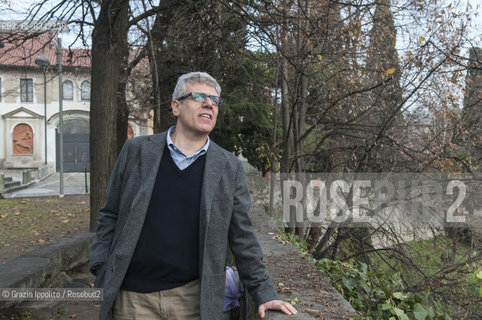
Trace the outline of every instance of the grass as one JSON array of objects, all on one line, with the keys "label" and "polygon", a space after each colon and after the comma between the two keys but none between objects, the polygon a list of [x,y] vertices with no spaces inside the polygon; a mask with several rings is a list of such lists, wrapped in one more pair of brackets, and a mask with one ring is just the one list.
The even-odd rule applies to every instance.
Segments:
[{"label": "grass", "polygon": [[56,240],[64,236],[73,232],[81,232],[88,231],[89,219],[89,209],[88,198],[76,196],[70,197],[66,196],[65,198],[40,198],[18,199],[6,199],[0,200],[0,250],[2,259],[8,259],[42,245]]},{"label": "grass", "polygon": [[[431,239],[406,242],[398,249],[403,253],[414,262],[414,263],[425,276],[433,276],[443,268],[453,264],[462,263],[476,254],[469,246],[461,242],[457,243],[457,248],[454,260],[452,260],[452,239],[445,236],[438,236]],[[370,255],[373,260],[373,265],[380,267],[380,271],[385,272],[389,272],[390,268],[385,264],[382,258],[389,262],[395,270],[400,270],[402,275],[407,281],[412,282],[419,280],[420,276],[420,272],[397,259],[392,252],[388,251],[381,256],[375,255]]]},{"label": "grass", "polygon": [[32,318],[32,314],[30,312],[26,311],[24,312],[22,312],[16,315],[15,315],[13,319],[16,320],[31,320]]},{"label": "grass", "polygon": [[[404,279],[408,286],[419,285],[419,289],[427,291],[436,292],[438,297],[443,300],[445,306],[455,315],[466,312],[460,308],[460,304],[467,306],[472,305],[474,309],[480,311],[480,309],[477,305],[480,301],[480,297],[472,292],[476,287],[468,281],[469,274],[482,269],[482,263],[481,259],[466,264],[468,259],[475,257],[481,253],[470,248],[470,246],[461,242],[457,243],[455,256],[452,250],[453,243],[451,238],[442,235],[426,240],[412,241],[405,243],[398,249],[413,261],[413,265],[401,261],[396,256],[401,257],[389,251],[381,253],[381,257],[374,254],[370,254],[371,264],[377,269],[375,273],[394,274],[399,274]],[[428,283],[425,282],[425,277],[432,280]],[[391,268],[390,268],[384,261],[390,262]],[[442,270],[448,270],[446,273]]]}]

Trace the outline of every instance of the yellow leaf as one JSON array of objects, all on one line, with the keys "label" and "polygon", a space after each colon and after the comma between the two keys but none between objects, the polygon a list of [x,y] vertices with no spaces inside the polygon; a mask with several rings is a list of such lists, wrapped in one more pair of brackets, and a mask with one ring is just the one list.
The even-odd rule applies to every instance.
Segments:
[{"label": "yellow leaf", "polygon": [[42,239],[38,239],[37,242],[40,244],[44,244],[45,242],[46,241]]},{"label": "yellow leaf", "polygon": [[68,219],[64,220],[60,221],[63,223],[68,223],[71,221]]},{"label": "yellow leaf", "polygon": [[386,70],[384,74],[384,76],[392,74],[395,72],[395,68],[390,68]]},{"label": "yellow leaf", "polygon": [[426,39],[422,36],[419,37],[419,42],[424,42],[425,40]]},{"label": "yellow leaf", "polygon": [[17,216],[21,214],[21,211],[18,211],[14,213],[14,215],[18,215]]},{"label": "yellow leaf", "polygon": [[7,214],[2,214],[4,215],[0,215],[0,218],[5,218],[9,215]]}]

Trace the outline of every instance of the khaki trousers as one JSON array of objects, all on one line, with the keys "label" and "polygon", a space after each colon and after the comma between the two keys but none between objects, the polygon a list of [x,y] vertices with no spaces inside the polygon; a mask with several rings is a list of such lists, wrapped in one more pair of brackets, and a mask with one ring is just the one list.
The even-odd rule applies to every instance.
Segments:
[{"label": "khaki trousers", "polygon": [[199,280],[195,280],[188,283],[183,286],[171,289],[149,293],[142,293],[120,290],[116,298],[113,309],[113,320],[161,320],[159,319],[191,320],[200,319],[200,285]]}]

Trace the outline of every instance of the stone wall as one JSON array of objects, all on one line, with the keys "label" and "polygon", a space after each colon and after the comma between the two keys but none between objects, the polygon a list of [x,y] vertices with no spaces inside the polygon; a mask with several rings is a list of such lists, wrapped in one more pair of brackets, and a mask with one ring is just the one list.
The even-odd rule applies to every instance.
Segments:
[{"label": "stone wall", "polygon": [[[253,227],[264,254],[264,262],[281,299],[295,302],[294,306],[298,311],[298,315],[289,317],[289,319],[306,319],[320,318],[328,320],[349,319],[355,315],[355,311],[347,301],[332,287],[330,283],[314,266],[306,257],[302,256],[296,248],[281,240],[279,231],[274,220],[270,219],[259,206],[253,205],[250,214],[253,223]],[[243,298],[243,302],[236,319],[259,319],[256,307],[250,297],[245,294]],[[285,315],[279,312],[268,312],[265,319],[288,319]],[[232,259],[229,264],[234,265]]]}]

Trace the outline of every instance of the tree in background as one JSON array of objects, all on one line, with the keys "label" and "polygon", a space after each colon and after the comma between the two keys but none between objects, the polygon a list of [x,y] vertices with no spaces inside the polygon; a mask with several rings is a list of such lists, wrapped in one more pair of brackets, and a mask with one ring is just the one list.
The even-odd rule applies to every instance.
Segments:
[{"label": "tree in background", "polygon": [[362,123],[366,125],[366,146],[363,154],[359,154],[360,162],[354,170],[376,172],[399,171],[394,167],[396,162],[400,162],[399,152],[394,144],[397,139],[400,143],[403,130],[403,119],[401,111],[403,103],[402,89],[400,85],[402,70],[399,64],[398,54],[396,48],[396,30],[389,0],[384,0],[376,3],[373,19],[373,24],[369,34],[370,40],[367,50],[366,67],[367,85],[374,88],[367,93],[364,109],[368,111],[363,117]]},{"label": "tree in background", "polygon": [[467,161],[469,162],[469,168],[473,168],[474,171],[479,172],[481,167],[482,155],[482,69],[481,65],[482,55],[482,48],[472,48],[470,51],[467,75],[465,81],[465,90],[463,110],[461,119],[463,120],[462,126],[467,134],[467,135],[463,137],[463,141],[461,144],[471,155]]},{"label": "tree in background", "polygon": [[101,3],[100,13],[95,22],[92,43],[92,79],[90,111],[90,144],[91,182],[90,201],[91,211],[90,230],[94,231],[96,227],[98,212],[100,208],[105,202],[105,195],[108,181],[118,155],[117,132],[117,122],[119,110],[118,105],[118,92],[121,79],[121,67],[126,56],[127,31],[129,4],[128,0],[106,0]]},{"label": "tree in background", "polygon": [[257,155],[256,148],[269,143],[272,129],[269,106],[270,100],[270,89],[264,85],[270,79],[270,70],[260,62],[258,58],[247,50],[246,25],[240,17],[231,11],[234,4],[219,2],[190,1],[178,6],[173,6],[168,13],[158,14],[152,29],[148,43],[153,47],[149,51],[154,86],[153,99],[156,103],[154,110],[154,123],[155,131],[163,131],[175,123],[170,111],[171,95],[178,77],[184,73],[196,70],[206,71],[218,79],[222,87],[225,102],[221,108],[216,127],[212,134],[212,139],[225,148],[237,154],[243,153],[253,165],[262,171],[266,171],[264,160]]}]

